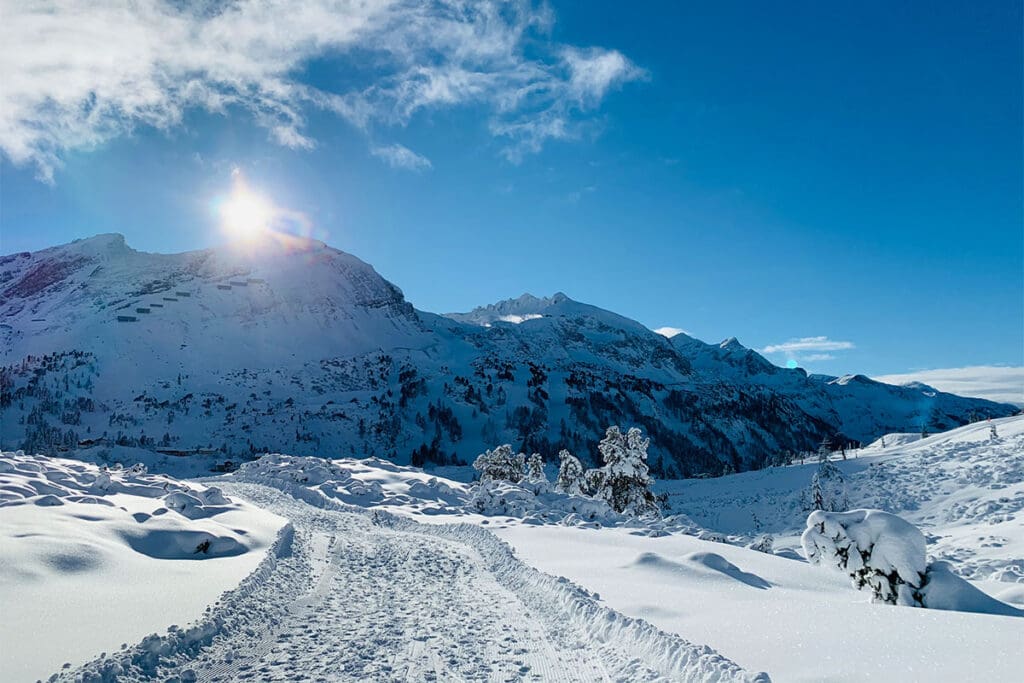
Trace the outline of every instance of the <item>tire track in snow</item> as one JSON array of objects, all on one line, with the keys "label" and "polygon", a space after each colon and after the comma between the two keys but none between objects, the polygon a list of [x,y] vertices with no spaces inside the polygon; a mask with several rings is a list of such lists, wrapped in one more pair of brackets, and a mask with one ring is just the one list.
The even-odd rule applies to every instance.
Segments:
[{"label": "tire track in snow", "polygon": [[583,590],[520,563],[503,543],[485,530],[467,525],[428,526],[381,513],[371,514],[326,500],[308,489],[287,492],[261,485],[224,483],[225,491],[248,499],[291,520],[295,538],[284,551],[278,546],[257,572],[259,579],[226,594],[184,638],[181,630],[148,638],[134,647],[59,676],[59,680],[104,681],[108,680],[223,681],[233,680],[510,681],[600,681],[621,680],[768,681],[766,675],[752,676],[710,649],[693,645],[601,606]]}]

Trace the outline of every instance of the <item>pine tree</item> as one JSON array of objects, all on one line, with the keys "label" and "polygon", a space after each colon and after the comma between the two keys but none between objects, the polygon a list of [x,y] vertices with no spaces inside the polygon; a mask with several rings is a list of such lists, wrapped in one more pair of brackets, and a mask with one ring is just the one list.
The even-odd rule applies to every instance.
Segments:
[{"label": "pine tree", "polygon": [[493,450],[489,450],[477,457],[473,464],[473,468],[480,472],[481,481],[505,481],[517,483],[523,479],[525,455],[521,453],[514,455],[510,444],[504,444],[497,447]]},{"label": "pine tree", "polygon": [[568,450],[562,449],[559,453],[560,464],[556,482],[556,489],[561,492],[572,495],[582,495],[584,483],[584,469],[582,463],[573,455]]},{"label": "pine tree", "polygon": [[849,507],[845,482],[841,472],[835,464],[828,460],[822,460],[819,465],[817,472],[812,477],[811,489],[812,509],[831,512],[844,511]]},{"label": "pine tree", "polygon": [[599,444],[599,450],[605,464],[600,470],[603,475],[596,491],[596,497],[605,501],[617,512],[635,516],[658,513],[656,498],[650,488],[653,483],[647,463],[647,451],[649,439],[644,438],[639,428],[632,428],[624,435],[616,425],[607,429],[605,437]]},{"label": "pine tree", "polygon": [[548,481],[544,470],[544,462],[542,456],[538,453],[533,453],[528,459],[526,464],[527,472],[526,478],[532,482],[544,482]]}]

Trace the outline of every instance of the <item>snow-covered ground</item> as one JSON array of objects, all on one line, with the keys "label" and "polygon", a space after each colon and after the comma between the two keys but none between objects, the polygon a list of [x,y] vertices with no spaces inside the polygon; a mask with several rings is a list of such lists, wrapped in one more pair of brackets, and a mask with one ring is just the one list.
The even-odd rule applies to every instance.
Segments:
[{"label": "snow-covered ground", "polygon": [[255,569],[286,520],[240,499],[224,497],[218,490],[161,476],[123,470],[107,470],[77,461],[4,453],[0,458],[0,647],[0,681],[20,681],[46,677],[66,663],[79,664],[103,651],[110,652],[170,625],[193,622],[225,591],[233,588]]},{"label": "snow-covered ground", "polygon": [[659,628],[710,646],[747,669],[767,671],[774,681],[848,681],[883,680],[964,681],[968,680],[1019,681],[1020,657],[1012,655],[1024,640],[1024,619],[870,604],[865,595],[854,590],[845,576],[795,560],[678,534],[652,538],[621,529],[594,530],[562,527],[509,526],[495,532],[513,545],[521,559],[547,573],[563,576],[597,593],[607,605],[627,615],[642,618]]},{"label": "snow-covered ground", "polygon": [[[107,483],[96,465],[5,454],[0,507],[4,548],[4,596],[16,595],[16,619],[0,621],[23,646],[17,657],[31,676],[53,673],[62,662],[107,653],[81,668],[61,671],[62,679],[119,671],[120,679],[277,679],[748,680],[800,681],[921,680],[1018,681],[1024,618],[873,604],[841,573],[804,562],[798,540],[807,518],[807,494],[817,463],[708,479],[658,483],[671,500],[673,515],[655,522],[630,521],[587,499],[557,493],[542,485],[504,486],[481,498],[460,470],[444,471],[455,479],[383,461],[266,456],[230,475],[190,482],[120,471]],[[834,463],[844,477],[850,507],[875,507],[894,512],[923,529],[932,560],[944,560],[982,591],[1007,603],[998,610],[1010,614],[1024,602],[1024,416],[978,424],[921,439],[893,436]],[[210,555],[237,555],[192,561],[201,532],[213,538]],[[742,547],[766,532],[775,536],[775,553]],[[46,628],[57,634],[49,647],[23,635]],[[97,633],[82,637],[82,614]]]}]

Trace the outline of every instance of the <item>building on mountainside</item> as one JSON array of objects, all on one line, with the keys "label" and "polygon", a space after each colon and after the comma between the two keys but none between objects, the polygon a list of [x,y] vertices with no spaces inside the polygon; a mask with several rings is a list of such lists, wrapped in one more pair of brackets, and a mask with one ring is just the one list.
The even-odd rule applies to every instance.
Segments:
[{"label": "building on mountainside", "polygon": [[117,315],[117,322],[137,322],[138,318],[136,316],[124,315]]},{"label": "building on mountainside", "polygon": [[217,284],[217,288],[221,290],[230,290],[232,289],[231,285]]},{"label": "building on mountainside", "polygon": [[174,296],[186,298],[191,297],[191,293],[183,291],[176,291]]},{"label": "building on mountainside", "polygon": [[147,307],[138,307],[135,309],[136,313],[143,314],[149,314],[151,311],[151,309]]}]

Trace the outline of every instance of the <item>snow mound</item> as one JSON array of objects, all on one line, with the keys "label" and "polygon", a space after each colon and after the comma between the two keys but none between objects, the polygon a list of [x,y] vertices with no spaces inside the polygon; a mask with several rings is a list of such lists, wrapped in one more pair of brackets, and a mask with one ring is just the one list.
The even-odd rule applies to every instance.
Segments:
[{"label": "snow mound", "polygon": [[643,552],[628,566],[667,573],[677,576],[681,580],[699,581],[714,580],[721,580],[738,583],[762,590],[770,588],[771,584],[760,576],[744,571],[718,553],[710,552],[697,552],[691,553],[676,561],[667,558],[655,552]]},{"label": "snow mound", "polygon": [[891,448],[901,446],[919,441],[923,438],[921,433],[906,433],[897,432],[893,433],[885,434],[865,447],[865,450],[876,450],[886,448]]},{"label": "snow mound", "polygon": [[378,459],[359,460],[353,459],[326,460],[321,458],[280,454],[274,453],[244,464],[230,477],[234,480],[265,484],[289,490],[296,486],[305,488],[316,494],[345,504],[362,508],[388,507],[412,513],[432,515],[443,514],[461,514],[467,498],[467,485],[432,476],[417,468],[400,466]]},{"label": "snow mound", "polygon": [[955,574],[951,566],[945,562],[934,562],[927,567],[926,582],[921,591],[924,603],[928,608],[955,611],[970,612],[994,615],[1024,617],[1024,611],[1000,601],[990,596]]},{"label": "snow mound", "polygon": [[1024,612],[991,597],[955,574],[950,565],[944,562],[926,563],[926,541],[923,534],[913,525],[894,515],[876,510],[854,510],[846,513],[813,512],[809,517],[802,541],[807,558],[813,564],[831,565],[849,574],[856,588],[872,591],[873,600],[893,604],[1006,616],[1024,616]]},{"label": "snow mound", "polygon": [[34,679],[60,667],[65,662],[87,657],[139,638],[172,618],[192,620],[223,591],[235,585],[252,570],[284,521],[245,502],[228,498],[218,489],[147,473],[144,467],[108,469],[77,461],[6,452],[0,454],[0,581],[6,594],[18,594],[18,600],[4,601],[4,619],[0,620],[0,642],[4,642],[4,657],[0,659],[0,680]]},{"label": "snow mound", "polygon": [[605,502],[588,496],[560,492],[549,481],[524,481],[517,483],[492,480],[468,484],[432,475],[414,467],[401,466],[381,459],[358,460],[350,459],[325,460],[321,458],[280,454],[267,454],[256,460],[245,464],[229,476],[230,480],[268,485],[286,490],[309,502],[318,497],[362,509],[384,509],[422,520],[429,517],[438,521],[473,516],[513,518],[531,525],[554,524],[595,528],[611,526],[633,528],[638,535],[658,536],[673,532],[697,533],[701,530],[685,515],[637,518],[617,513]]},{"label": "snow mound", "polygon": [[847,512],[826,512],[818,510],[807,518],[807,528],[801,539],[808,562],[835,567],[849,573],[856,588],[871,590],[874,600],[891,604],[914,605],[920,604],[920,599],[913,593],[922,585],[926,569],[926,542],[924,536],[916,527],[897,516],[878,510],[854,510]]}]

